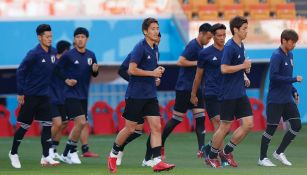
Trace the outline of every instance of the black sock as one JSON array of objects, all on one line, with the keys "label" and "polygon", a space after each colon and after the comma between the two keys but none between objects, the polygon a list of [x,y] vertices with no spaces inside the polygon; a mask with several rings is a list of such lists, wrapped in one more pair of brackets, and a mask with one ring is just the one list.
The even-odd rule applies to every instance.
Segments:
[{"label": "black sock", "polygon": [[219,151],[218,149],[214,148],[211,146],[209,154],[209,158],[212,159],[216,159]]},{"label": "black sock", "polygon": [[229,144],[228,142],[224,149],[224,153],[227,154],[231,153],[232,151],[233,153],[234,147],[236,147],[236,144],[232,143],[234,142],[229,141]]},{"label": "black sock", "polygon": [[269,145],[270,142],[272,137],[274,134],[277,128],[277,125],[267,125],[267,128],[265,132],[263,133],[261,141],[260,154],[260,160],[262,160],[267,157],[267,152]]},{"label": "black sock", "polygon": [[205,150],[206,154],[209,154],[212,142],[212,140],[210,140],[208,144],[205,146]]},{"label": "black sock", "polygon": [[122,146],[118,145],[114,142],[113,147],[111,152],[115,155],[118,155],[119,150],[120,152],[121,147]]},{"label": "black sock", "polygon": [[119,151],[123,151],[126,145],[135,139],[141,136],[142,135],[142,131],[136,130],[135,131],[135,132],[129,136],[121,147],[121,150]]},{"label": "black sock", "polygon": [[54,149],[54,153],[58,152],[57,151],[57,148],[59,144],[59,141],[54,141],[53,139],[52,144],[52,148]]},{"label": "black sock", "polygon": [[68,140],[64,151],[63,154],[63,156],[68,156],[66,155],[70,152],[71,153],[76,152],[77,142],[76,142],[72,140]]},{"label": "black sock", "polygon": [[182,118],[178,116],[174,115],[173,118],[168,121],[163,131],[162,136],[162,146],[163,148],[166,140],[166,139],[176,126],[182,122]]},{"label": "black sock", "polygon": [[156,158],[161,156],[161,146],[156,147],[152,148],[152,152],[153,158]]},{"label": "black sock", "polygon": [[146,147],[145,161],[147,161],[151,159],[152,157],[152,150],[150,140],[151,136],[150,134],[147,140]]},{"label": "black sock", "polygon": [[89,151],[89,147],[88,144],[83,144],[85,145],[82,145],[81,149],[83,154]]},{"label": "black sock", "polygon": [[18,148],[20,144],[23,139],[23,138],[27,131],[27,129],[22,128],[24,127],[19,127],[17,131],[16,131],[14,136],[13,143],[11,150],[11,154],[14,155],[14,154],[18,154]]},{"label": "black sock", "polygon": [[196,122],[196,126],[195,131],[197,136],[198,146],[198,150],[202,150],[201,149],[204,145],[205,135],[204,131],[205,127],[204,125],[205,119],[203,115],[204,115],[203,113],[200,113],[196,114],[192,114],[195,116],[199,115],[199,114],[203,116],[195,118]]},{"label": "black sock", "polygon": [[300,130],[301,128],[301,121],[298,119],[291,119],[293,120],[289,120],[290,125],[289,130],[288,130],[283,138],[283,139],[280,145],[276,151],[277,154],[284,153],[284,152],[288,146],[296,136]]},{"label": "black sock", "polygon": [[52,144],[50,143],[52,142],[51,135],[51,126],[44,126],[44,123],[42,127],[41,138],[41,142],[43,150],[43,155],[44,157],[48,157],[49,155],[49,149],[50,149]]}]

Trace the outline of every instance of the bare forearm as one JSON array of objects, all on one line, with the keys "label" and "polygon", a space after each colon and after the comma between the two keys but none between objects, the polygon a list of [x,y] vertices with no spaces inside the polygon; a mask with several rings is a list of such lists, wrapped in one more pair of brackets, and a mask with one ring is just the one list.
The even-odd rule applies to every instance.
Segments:
[{"label": "bare forearm", "polygon": [[228,65],[221,65],[221,72],[224,74],[229,74],[237,72],[243,69],[244,69],[243,64],[241,64],[239,65],[232,66]]}]

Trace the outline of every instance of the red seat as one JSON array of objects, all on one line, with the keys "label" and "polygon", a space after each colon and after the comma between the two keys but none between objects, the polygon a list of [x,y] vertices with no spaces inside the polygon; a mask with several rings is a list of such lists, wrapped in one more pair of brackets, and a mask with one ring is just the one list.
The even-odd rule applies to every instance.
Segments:
[{"label": "red seat", "polygon": [[125,120],[122,116],[123,113],[125,108],[125,101],[121,101],[117,106],[116,108],[117,122],[118,120],[117,126],[117,130],[119,131],[123,128],[125,127]]},{"label": "red seat", "polygon": [[0,137],[6,137],[13,136],[13,128],[10,122],[10,112],[2,105],[0,105],[0,127],[1,125],[0,133]]},{"label": "red seat", "polygon": [[[26,132],[25,136],[33,137],[34,136],[39,136],[40,134],[40,126],[39,122],[38,122],[34,120],[31,125],[27,132]],[[20,105],[19,107],[15,109],[15,116],[18,118],[19,113],[20,109]],[[19,128],[20,125],[17,121],[16,128]]]},{"label": "red seat", "polygon": [[93,122],[93,130],[94,134],[101,134],[99,135],[106,134],[112,134],[116,133],[116,129],[115,124],[113,118],[114,111],[112,107],[105,102],[103,101],[98,101],[93,105],[91,110],[92,114]]},{"label": "red seat", "polygon": [[263,114],[264,108],[264,104],[259,100],[254,98],[250,98],[250,103],[252,108],[254,120],[254,124],[253,131],[262,131],[266,129],[266,122]]},{"label": "red seat", "polygon": [[[192,130],[192,126],[191,128],[190,122],[186,114],[185,114],[183,118],[183,121],[178,125],[176,127],[173,131],[175,133],[182,133],[191,132]],[[165,109],[168,120],[170,120],[172,118],[173,114],[173,109],[175,102],[175,100],[170,100],[166,106]]]}]

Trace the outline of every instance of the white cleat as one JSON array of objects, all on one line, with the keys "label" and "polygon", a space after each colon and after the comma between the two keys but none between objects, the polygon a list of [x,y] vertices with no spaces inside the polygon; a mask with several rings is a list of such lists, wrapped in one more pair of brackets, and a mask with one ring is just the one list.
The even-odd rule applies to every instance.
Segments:
[{"label": "white cleat", "polygon": [[44,157],[43,155],[40,162],[43,167],[50,166],[56,166],[60,164],[60,162],[58,161],[53,160],[53,159],[50,154],[48,157]]},{"label": "white cleat", "polygon": [[11,163],[11,165],[15,168],[21,168],[21,164],[20,163],[18,154],[16,154],[12,155],[10,150],[9,155],[8,153]]},{"label": "white cleat", "polygon": [[73,165],[74,164],[81,164],[81,160],[80,160],[78,155],[77,152],[71,153],[69,151],[68,156],[70,159]]},{"label": "white cleat", "polygon": [[116,164],[117,166],[121,165],[122,159],[122,158],[124,154],[122,151],[119,151],[117,157]]},{"label": "white cleat", "polygon": [[50,155],[53,160],[55,157],[54,153],[55,155],[54,150],[54,148],[49,148],[49,157]]},{"label": "white cleat", "polygon": [[258,161],[258,165],[266,167],[273,167],[277,166],[273,163],[272,163],[270,159],[266,158],[265,158],[262,160],[259,159]]},{"label": "white cleat", "polygon": [[72,164],[72,162],[69,156],[68,158],[68,155],[66,156],[64,156],[62,153],[61,158],[60,160],[65,163],[70,164]]},{"label": "white cleat", "polygon": [[155,164],[153,160],[150,160],[146,161],[145,158],[142,162],[142,166],[145,167],[153,167]]},{"label": "white cleat", "polygon": [[276,151],[273,153],[273,157],[278,160],[283,164],[289,166],[293,165],[292,164],[292,163],[288,161],[284,153],[277,154]]},{"label": "white cleat", "polygon": [[55,154],[54,152],[54,158],[52,159],[57,159],[61,161],[63,161],[61,156],[56,152]]}]

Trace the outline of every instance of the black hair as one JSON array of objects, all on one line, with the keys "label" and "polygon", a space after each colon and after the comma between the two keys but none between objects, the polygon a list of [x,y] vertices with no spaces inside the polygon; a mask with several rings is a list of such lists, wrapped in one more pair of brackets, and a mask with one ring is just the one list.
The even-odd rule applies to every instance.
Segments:
[{"label": "black hair", "polygon": [[285,29],[281,34],[281,43],[282,45],[282,40],[285,39],[286,41],[291,40],[296,43],[298,41],[299,37],[296,31],[295,31],[291,29]]},{"label": "black hair", "polygon": [[240,16],[236,16],[230,20],[230,29],[233,36],[234,34],[234,28],[240,29],[241,26],[246,23],[248,24],[248,20],[244,17]]},{"label": "black hair", "polygon": [[159,25],[158,21],[157,20],[157,19],[149,17],[149,18],[144,19],[143,23],[142,24],[142,31],[144,34],[144,30],[148,30],[148,29],[150,25],[150,24],[155,23],[157,23]]},{"label": "black hair", "polygon": [[71,45],[70,42],[64,40],[60,40],[62,41],[57,42],[56,46],[57,52],[58,54],[62,54],[65,50],[69,50]]},{"label": "black hair", "polygon": [[199,33],[202,32],[210,32],[212,26],[208,23],[203,23],[199,28]]},{"label": "black hair", "polygon": [[79,27],[75,29],[74,33],[74,37],[77,35],[82,34],[86,36],[88,39],[89,35],[89,31],[85,28],[83,27]]},{"label": "black hair", "polygon": [[45,34],[44,33],[44,32],[49,31],[51,31],[51,29],[50,25],[46,24],[40,24],[36,29],[36,34],[39,35]]},{"label": "black hair", "polygon": [[218,23],[214,24],[211,28],[211,30],[210,30],[213,35],[215,35],[217,30],[224,29],[222,30],[226,30],[226,26],[225,25],[220,23]]}]

